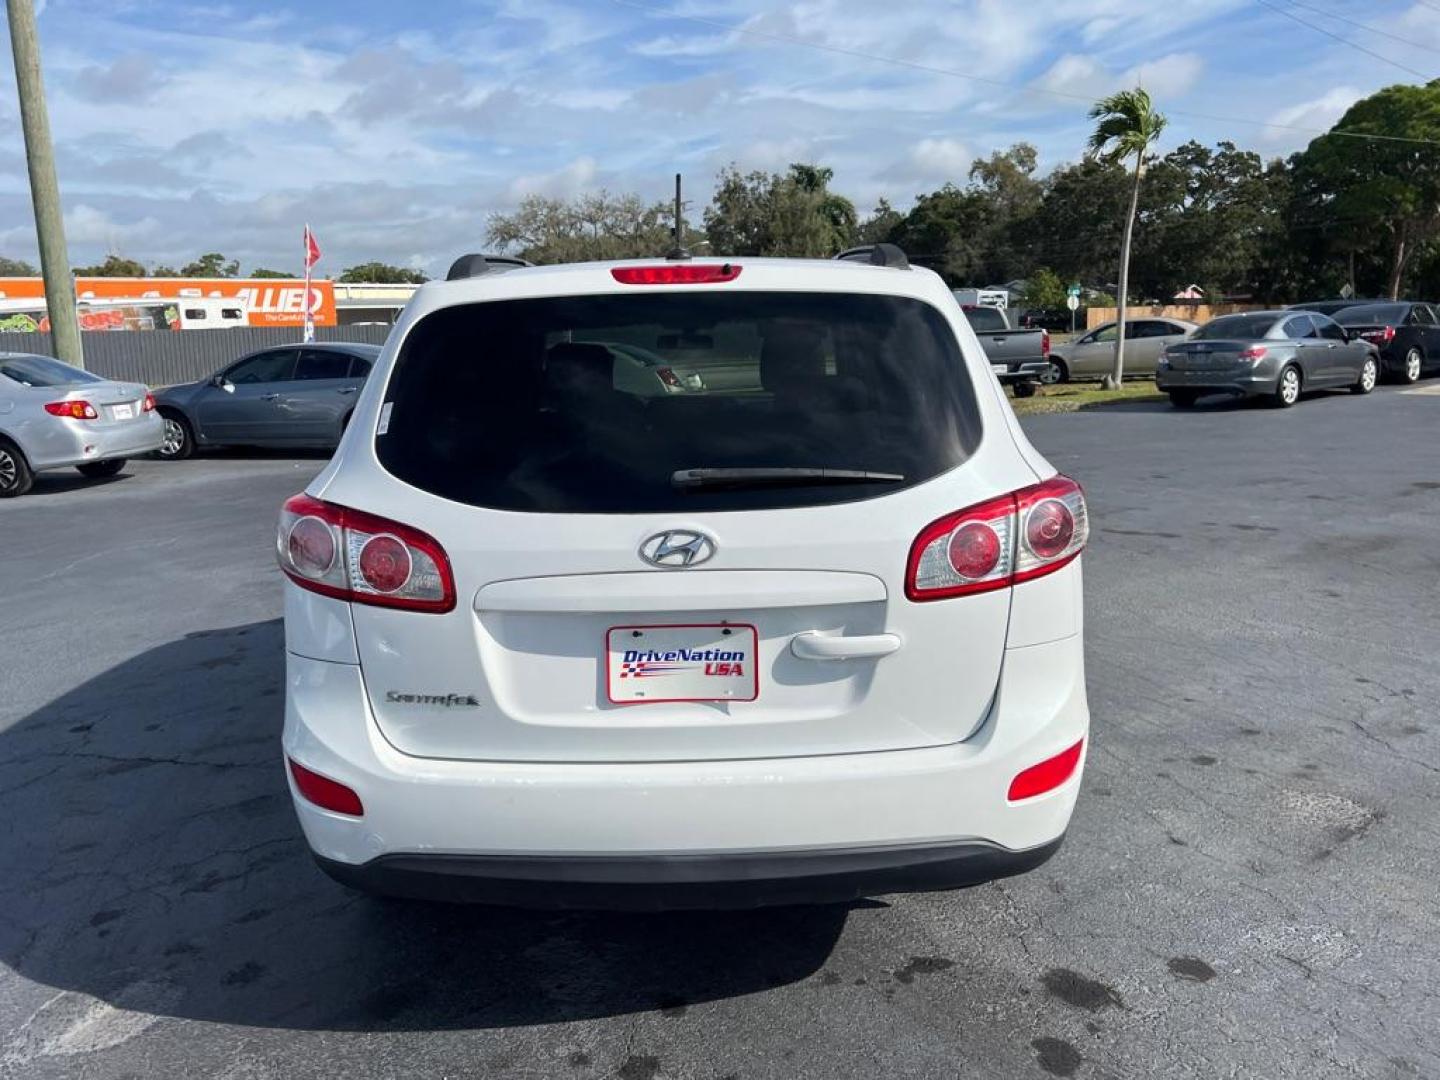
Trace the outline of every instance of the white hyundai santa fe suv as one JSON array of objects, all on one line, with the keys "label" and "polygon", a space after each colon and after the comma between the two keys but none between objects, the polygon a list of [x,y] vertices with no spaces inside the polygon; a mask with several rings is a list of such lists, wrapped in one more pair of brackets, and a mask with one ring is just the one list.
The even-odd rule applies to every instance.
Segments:
[{"label": "white hyundai santa fe suv", "polygon": [[[602,908],[719,907],[822,901],[967,885],[1036,868],[1059,848],[1076,800],[1089,728],[1082,648],[1081,552],[1089,533],[1084,495],[1026,441],[962,312],[941,278],[884,244],[825,261],[704,259],[513,268],[514,260],[460,259],[449,280],[421,287],[391,334],[332,462],[282,510],[277,551],[286,576],[287,691],[283,746],[299,822],[320,865],[338,881],[381,894],[513,904]],[[656,380],[616,378],[635,350],[656,358]]]}]

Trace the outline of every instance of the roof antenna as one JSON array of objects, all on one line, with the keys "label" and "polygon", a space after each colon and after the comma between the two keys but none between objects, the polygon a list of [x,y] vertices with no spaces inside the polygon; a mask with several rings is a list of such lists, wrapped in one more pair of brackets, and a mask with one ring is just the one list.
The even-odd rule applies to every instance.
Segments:
[{"label": "roof antenna", "polygon": [[683,201],[682,196],[682,175],[678,172],[675,177],[674,224],[673,233],[674,245],[666,256],[666,260],[688,260],[692,257],[690,252],[684,246]]}]

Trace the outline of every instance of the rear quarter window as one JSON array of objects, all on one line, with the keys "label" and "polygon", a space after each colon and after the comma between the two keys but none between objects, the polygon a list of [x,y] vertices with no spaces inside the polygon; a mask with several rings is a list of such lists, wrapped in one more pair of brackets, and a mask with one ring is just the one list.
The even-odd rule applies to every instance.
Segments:
[{"label": "rear quarter window", "polygon": [[[621,513],[752,509],[820,505],[875,497],[934,478],[964,461],[980,442],[980,423],[974,388],[949,323],[935,307],[916,299],[876,295],[713,291],[497,300],[447,308],[426,317],[408,334],[386,390],[390,421],[375,443],[382,466],[407,483],[456,502],[504,510],[558,513]],[[734,487],[677,486],[673,474],[690,469],[748,469],[843,469],[902,476],[903,480],[820,483],[760,483]]]}]

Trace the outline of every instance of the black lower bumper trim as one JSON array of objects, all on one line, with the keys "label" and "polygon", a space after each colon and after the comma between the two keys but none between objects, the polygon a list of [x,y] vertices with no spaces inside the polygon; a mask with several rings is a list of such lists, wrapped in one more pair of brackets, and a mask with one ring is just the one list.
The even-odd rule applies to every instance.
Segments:
[{"label": "black lower bumper trim", "polygon": [[355,865],[315,856],[321,868],[339,882],[369,893],[410,898],[547,909],[620,910],[726,909],[817,903],[843,903],[874,895],[954,889],[1027,872],[1046,862],[1060,847],[1064,836],[1039,847],[1017,851],[979,840],[953,844],[755,854],[622,857],[594,856],[523,856],[393,854]]}]

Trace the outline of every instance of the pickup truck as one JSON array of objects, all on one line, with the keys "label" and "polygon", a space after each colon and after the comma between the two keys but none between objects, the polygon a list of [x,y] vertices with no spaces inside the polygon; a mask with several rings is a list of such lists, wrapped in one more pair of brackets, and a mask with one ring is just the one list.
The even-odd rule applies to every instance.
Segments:
[{"label": "pickup truck", "polygon": [[1045,329],[1012,329],[1005,310],[992,307],[962,304],[962,308],[990,363],[992,371],[1001,383],[1011,385],[1016,397],[1032,397],[1040,380],[1049,370],[1050,335]]}]

